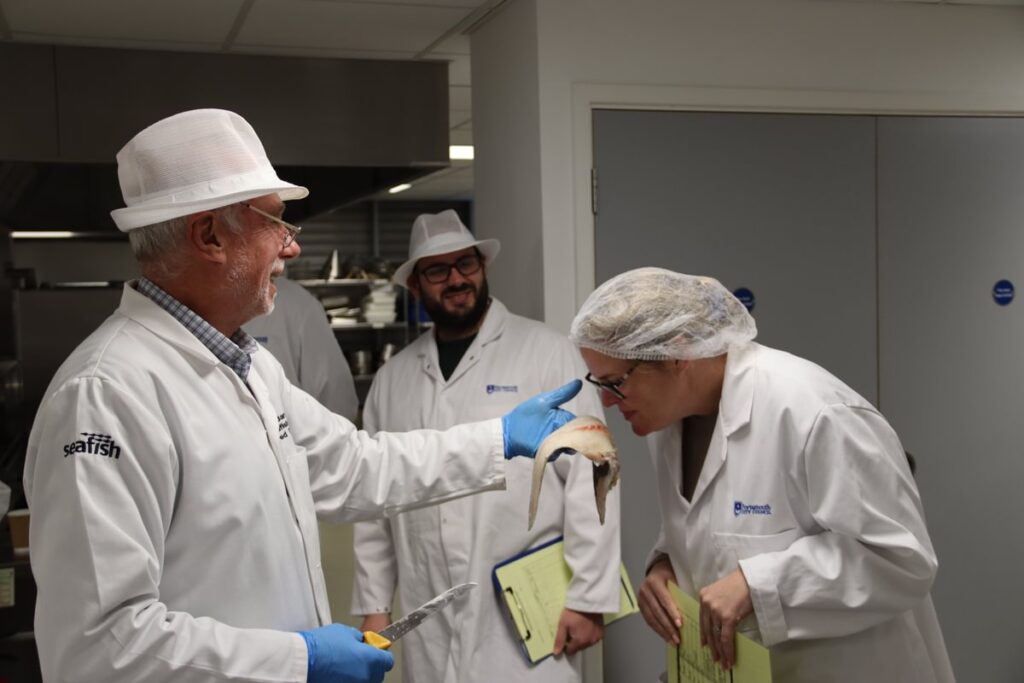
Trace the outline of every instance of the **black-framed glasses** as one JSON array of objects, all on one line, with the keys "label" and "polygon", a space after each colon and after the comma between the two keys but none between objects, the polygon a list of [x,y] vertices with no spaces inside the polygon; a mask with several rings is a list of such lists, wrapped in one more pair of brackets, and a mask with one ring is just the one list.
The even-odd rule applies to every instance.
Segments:
[{"label": "black-framed glasses", "polygon": [[242,205],[269,220],[282,226],[286,229],[286,233],[283,239],[282,248],[286,248],[296,239],[302,228],[287,222],[282,219],[264,211],[248,203],[242,203]]},{"label": "black-framed glasses", "polygon": [[475,254],[467,254],[462,256],[452,263],[435,263],[424,268],[418,269],[420,274],[430,283],[435,284],[439,284],[444,282],[448,279],[453,268],[457,270],[462,276],[468,276],[476,273],[481,269],[483,261],[480,255]]},{"label": "black-framed glasses", "polygon": [[621,392],[620,388],[626,381],[634,370],[641,365],[644,361],[636,361],[627,371],[617,378],[613,380],[602,380],[595,378],[588,372],[585,377],[586,381],[595,386],[612,394],[618,398],[623,400],[627,397]]}]

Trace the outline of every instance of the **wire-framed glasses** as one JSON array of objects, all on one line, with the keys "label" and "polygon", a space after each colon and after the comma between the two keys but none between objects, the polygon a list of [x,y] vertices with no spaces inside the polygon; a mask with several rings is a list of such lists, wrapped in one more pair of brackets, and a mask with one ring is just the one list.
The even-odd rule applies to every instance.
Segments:
[{"label": "wire-framed glasses", "polygon": [[264,211],[248,203],[242,203],[242,205],[267,219],[284,227],[286,232],[283,238],[282,248],[286,248],[296,239],[302,228],[287,222],[282,219]]}]

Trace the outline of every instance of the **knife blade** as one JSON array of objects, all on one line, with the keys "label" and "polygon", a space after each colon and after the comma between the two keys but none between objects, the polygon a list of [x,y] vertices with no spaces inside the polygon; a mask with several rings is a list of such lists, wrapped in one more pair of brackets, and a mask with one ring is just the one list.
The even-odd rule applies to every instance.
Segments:
[{"label": "knife blade", "polygon": [[396,641],[415,628],[425,620],[448,604],[456,598],[478,586],[477,582],[468,582],[456,586],[444,592],[378,632],[370,631],[364,631],[364,642],[380,649],[388,649]]}]

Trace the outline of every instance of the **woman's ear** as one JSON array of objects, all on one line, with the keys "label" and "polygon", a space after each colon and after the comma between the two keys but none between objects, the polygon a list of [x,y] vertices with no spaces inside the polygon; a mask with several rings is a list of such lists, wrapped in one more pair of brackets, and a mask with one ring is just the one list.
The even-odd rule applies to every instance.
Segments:
[{"label": "woman's ear", "polygon": [[204,260],[219,263],[226,262],[227,255],[220,232],[220,226],[213,211],[203,211],[189,216],[186,225],[186,241],[190,250]]}]

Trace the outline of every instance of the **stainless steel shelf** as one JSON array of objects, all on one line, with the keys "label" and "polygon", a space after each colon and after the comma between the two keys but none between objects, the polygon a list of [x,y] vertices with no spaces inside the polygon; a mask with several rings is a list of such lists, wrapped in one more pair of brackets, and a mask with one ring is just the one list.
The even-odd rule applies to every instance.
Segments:
[{"label": "stainless steel shelf", "polygon": [[332,330],[336,332],[338,331],[353,330],[382,329],[402,329],[406,328],[405,322],[383,323],[374,323],[358,322],[358,323],[336,326],[332,324]]},{"label": "stainless steel shelf", "polygon": [[307,287],[338,286],[346,287],[367,286],[389,284],[393,284],[389,280],[383,279],[335,279],[331,280],[323,279],[306,279],[297,281],[298,284]]}]

